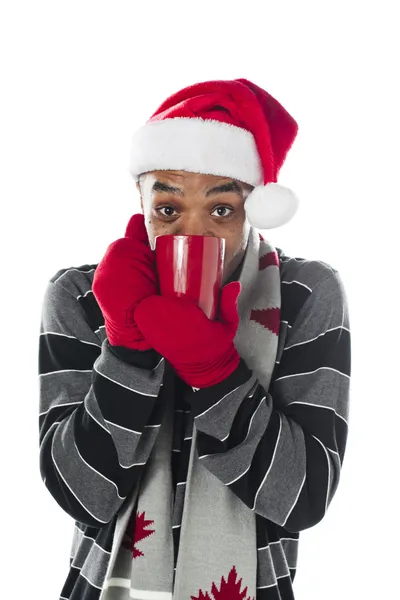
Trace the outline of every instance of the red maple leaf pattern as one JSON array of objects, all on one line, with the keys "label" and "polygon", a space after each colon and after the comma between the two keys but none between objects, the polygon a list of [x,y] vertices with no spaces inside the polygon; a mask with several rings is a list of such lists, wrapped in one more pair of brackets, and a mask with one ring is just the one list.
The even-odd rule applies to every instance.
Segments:
[{"label": "red maple leaf pattern", "polygon": [[262,270],[272,265],[279,266],[279,258],[278,253],[274,251],[270,251],[259,259],[259,270]]},{"label": "red maple leaf pattern", "polygon": [[153,534],[156,530],[151,530],[145,529],[154,523],[154,520],[145,520],[145,510],[141,515],[138,511],[135,515],[133,512],[129,520],[122,545],[125,549],[132,551],[132,557],[137,558],[140,556],[144,556],[143,552],[136,547],[139,542]]},{"label": "red maple leaf pattern", "polygon": [[279,334],[280,324],[280,308],[269,308],[265,309],[251,309],[250,320],[256,322],[277,335]]},{"label": "red maple leaf pattern", "polygon": [[207,592],[205,593],[201,590],[199,590],[199,596],[191,596],[191,600],[254,600],[254,598],[246,597],[248,587],[246,586],[243,591],[240,591],[242,579],[237,581],[237,574],[235,566],[233,566],[226,581],[223,576],[221,580],[221,585],[219,591],[214,582],[212,585],[211,591],[212,597]]}]

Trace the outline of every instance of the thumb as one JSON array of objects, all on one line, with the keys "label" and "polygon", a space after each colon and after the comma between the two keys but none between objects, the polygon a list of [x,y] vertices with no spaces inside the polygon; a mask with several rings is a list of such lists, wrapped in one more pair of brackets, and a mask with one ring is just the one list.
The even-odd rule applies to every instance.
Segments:
[{"label": "thumb", "polygon": [[219,321],[234,325],[236,328],[239,322],[239,317],[237,307],[237,302],[241,289],[241,285],[239,281],[235,281],[223,287],[221,291],[219,305]]},{"label": "thumb", "polygon": [[131,216],[126,228],[125,237],[129,237],[145,243],[149,246],[149,242],[147,232],[144,221],[144,215],[139,213]]}]

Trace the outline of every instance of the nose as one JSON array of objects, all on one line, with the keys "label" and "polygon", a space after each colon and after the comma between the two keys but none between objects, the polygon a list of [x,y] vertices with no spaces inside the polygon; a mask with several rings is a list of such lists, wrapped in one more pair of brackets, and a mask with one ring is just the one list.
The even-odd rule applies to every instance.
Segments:
[{"label": "nose", "polygon": [[208,230],[207,225],[201,217],[197,216],[194,216],[180,221],[177,233],[177,235],[214,235]]}]

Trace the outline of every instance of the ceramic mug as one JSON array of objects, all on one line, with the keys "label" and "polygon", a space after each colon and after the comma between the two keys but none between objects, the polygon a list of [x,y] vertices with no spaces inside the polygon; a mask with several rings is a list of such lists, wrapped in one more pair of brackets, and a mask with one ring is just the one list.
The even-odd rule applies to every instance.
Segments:
[{"label": "ceramic mug", "polygon": [[225,247],[225,240],[219,237],[196,235],[162,235],[156,237],[155,244],[156,261],[161,295],[168,297],[185,297],[197,303],[209,319],[214,320],[217,314],[219,296],[222,284]]}]

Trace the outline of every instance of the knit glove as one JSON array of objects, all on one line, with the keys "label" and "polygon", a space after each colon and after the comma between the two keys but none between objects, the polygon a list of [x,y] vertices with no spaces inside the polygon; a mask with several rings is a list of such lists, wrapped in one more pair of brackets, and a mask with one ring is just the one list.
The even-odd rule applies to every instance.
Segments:
[{"label": "knit glove", "polygon": [[102,260],[96,268],[92,288],[95,297],[104,316],[106,332],[109,342],[112,346],[122,346],[136,350],[148,350],[152,347],[142,334],[135,319],[135,309],[143,299],[158,293],[158,287],[154,253],[150,247],[143,215],[135,214],[130,219],[126,229],[125,236],[110,244]]},{"label": "knit glove", "polygon": [[184,298],[168,298],[160,296],[150,296],[141,302],[135,312],[135,318],[139,328],[150,345],[170,363],[179,377],[192,387],[205,388],[221,382],[235,371],[241,359],[233,343],[239,323],[237,308],[237,300],[241,287],[240,282],[232,282],[221,289],[218,320],[210,321],[197,304]]}]

